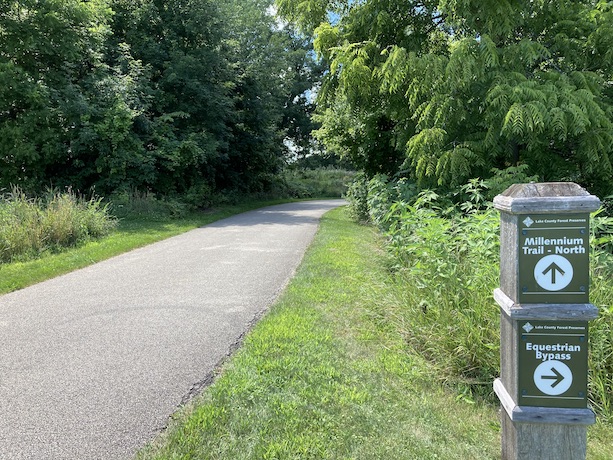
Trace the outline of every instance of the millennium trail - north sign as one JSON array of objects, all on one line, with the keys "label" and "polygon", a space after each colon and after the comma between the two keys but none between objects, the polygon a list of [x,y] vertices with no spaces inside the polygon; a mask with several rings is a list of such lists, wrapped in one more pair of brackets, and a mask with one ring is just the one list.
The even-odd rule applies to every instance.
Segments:
[{"label": "millennium trail - north sign", "polygon": [[520,224],[518,253],[519,275],[519,286],[518,299],[520,304],[539,303],[588,303],[589,295],[589,214],[563,215],[559,214],[539,215],[520,216],[519,220]]}]

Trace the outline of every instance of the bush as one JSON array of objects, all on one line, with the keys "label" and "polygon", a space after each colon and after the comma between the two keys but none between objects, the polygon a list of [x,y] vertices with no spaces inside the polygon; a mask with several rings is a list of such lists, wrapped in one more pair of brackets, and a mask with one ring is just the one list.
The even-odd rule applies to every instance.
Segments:
[{"label": "bush", "polygon": [[[491,388],[492,381],[499,376],[499,309],[492,297],[492,292],[499,284],[499,215],[487,200],[487,184],[477,179],[471,181],[454,194],[439,195],[433,191],[425,190],[416,195],[408,182],[391,183],[382,175],[367,183],[363,180],[351,189],[360,200],[351,200],[367,208],[361,209],[362,215],[367,214],[385,234],[391,272],[398,284],[396,308],[387,312],[388,319],[404,336],[407,344],[431,361],[438,369],[442,379],[460,386],[463,394],[479,395],[495,401]],[[592,217],[591,301],[600,308],[600,317],[590,324],[589,398],[601,418],[610,420],[613,415],[613,255],[611,251],[613,240],[613,220],[602,211]],[[452,204],[451,199],[459,196],[465,201]]]},{"label": "bush", "polygon": [[103,204],[100,198],[84,199],[70,190],[65,192],[49,191],[44,199],[29,198],[18,188],[14,188],[11,193],[6,194],[0,198],[0,262],[8,262],[35,257],[47,250],[53,251],[82,243],[88,240],[105,236],[116,227],[116,220],[109,214],[108,205]]},{"label": "bush", "polygon": [[368,198],[368,181],[364,173],[360,171],[349,184],[345,196],[348,202],[348,212],[353,219],[359,222],[368,222],[370,217],[369,213]]},{"label": "bush", "polygon": [[282,177],[286,185],[286,189],[285,193],[294,198],[339,198],[343,196],[347,189],[347,184],[351,180],[355,173],[352,171],[330,167],[323,167],[315,169],[295,168],[289,167],[283,172]]},{"label": "bush", "polygon": [[119,218],[129,218],[150,219],[154,220],[159,219],[165,219],[168,217],[181,217],[187,214],[188,210],[188,205],[180,201],[167,198],[163,199],[159,199],[155,194],[149,191],[140,191],[136,189],[131,189],[114,193],[111,197],[113,215]]}]

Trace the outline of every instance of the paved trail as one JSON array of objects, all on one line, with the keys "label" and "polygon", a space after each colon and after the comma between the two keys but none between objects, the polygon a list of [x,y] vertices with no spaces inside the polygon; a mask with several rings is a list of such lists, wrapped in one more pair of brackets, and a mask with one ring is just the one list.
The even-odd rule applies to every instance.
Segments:
[{"label": "paved trail", "polygon": [[168,418],[185,399],[206,384],[217,364],[229,353],[246,330],[276,298],[293,274],[317,229],[320,216],[326,211],[342,204],[342,200],[326,200],[275,206],[239,215],[17,292],[0,297],[0,459],[32,459],[101,460],[128,459],[166,425]]}]

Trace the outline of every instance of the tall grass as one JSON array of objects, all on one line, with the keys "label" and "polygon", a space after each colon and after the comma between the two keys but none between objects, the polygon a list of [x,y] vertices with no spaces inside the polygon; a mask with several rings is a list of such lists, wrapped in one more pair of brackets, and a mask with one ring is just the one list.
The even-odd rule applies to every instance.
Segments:
[{"label": "tall grass", "polygon": [[[599,317],[594,321],[590,323],[590,370],[589,389],[593,406],[599,414],[613,422],[613,256],[609,250],[613,241],[613,218],[603,218],[595,217],[593,221],[593,230],[591,264],[591,283],[590,292],[591,302],[599,308]],[[594,243],[594,240],[606,243],[602,247]],[[602,227],[608,228],[608,239],[606,233],[602,232]]]},{"label": "tall grass", "polygon": [[[464,201],[453,204],[449,196],[442,197],[431,191],[415,192],[415,187],[405,182],[391,182],[383,177],[377,177],[367,182],[351,186],[350,203],[357,211],[353,215],[364,214],[381,229],[386,238],[392,276],[397,280],[399,302],[388,318],[403,332],[407,345],[427,358],[437,366],[442,379],[457,386],[470,397],[480,396],[493,399],[491,383],[499,374],[499,309],[491,294],[499,283],[499,215],[486,200],[485,183],[473,180],[460,190]],[[600,308],[600,317],[590,324],[590,373],[589,388],[591,404],[602,419],[613,421],[613,255],[611,249],[613,238],[613,218],[596,215],[592,219],[592,276],[591,301]]]},{"label": "tall grass", "polygon": [[[164,220],[168,218],[183,218],[192,210],[187,204],[176,199],[168,198],[160,198],[150,191],[143,191],[135,189],[129,189],[116,192],[110,197],[112,204],[112,213],[119,218],[158,220]],[[202,207],[207,207],[205,206],[211,204],[207,201]]]},{"label": "tall grass", "polygon": [[59,249],[76,245],[88,240],[106,236],[116,225],[116,220],[109,214],[107,205],[99,198],[86,199],[69,190],[62,192],[53,189],[41,198],[30,198],[18,188],[13,188],[11,192],[7,193],[0,197],[0,263],[34,258],[46,251],[55,251]]},{"label": "tall grass", "polygon": [[408,345],[436,364],[442,379],[451,382],[470,393],[488,397],[491,393],[491,383],[499,373],[499,311],[492,298],[492,293],[498,283],[497,261],[499,248],[497,235],[498,220],[495,212],[488,211],[467,216],[442,217],[437,210],[424,207],[427,202],[418,200],[412,205],[401,202],[392,203],[387,219],[390,226],[386,232],[393,271],[402,301],[395,313]]}]

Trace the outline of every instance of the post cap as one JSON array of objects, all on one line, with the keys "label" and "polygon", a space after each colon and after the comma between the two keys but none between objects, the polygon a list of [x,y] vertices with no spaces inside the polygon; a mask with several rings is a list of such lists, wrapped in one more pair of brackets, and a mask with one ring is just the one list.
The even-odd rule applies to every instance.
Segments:
[{"label": "post cap", "polygon": [[572,213],[579,213],[592,212],[598,210],[601,204],[599,198],[593,195],[576,183],[568,182],[550,182],[544,183],[514,184],[502,193],[494,198],[494,207],[503,212],[514,214],[537,213],[541,214],[567,212]]}]

